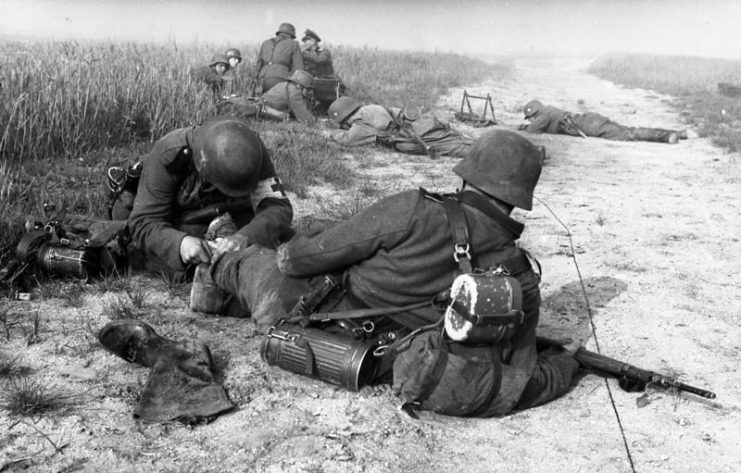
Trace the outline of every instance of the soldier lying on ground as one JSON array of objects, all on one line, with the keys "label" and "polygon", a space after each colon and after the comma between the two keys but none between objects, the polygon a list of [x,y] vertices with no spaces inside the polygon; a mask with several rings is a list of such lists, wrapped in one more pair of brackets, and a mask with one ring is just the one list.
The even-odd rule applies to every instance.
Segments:
[{"label": "soldier lying on ground", "polygon": [[413,154],[428,154],[432,157],[444,156],[461,157],[465,156],[471,144],[471,140],[452,129],[449,125],[430,115],[419,117],[411,117],[402,110],[398,112],[375,104],[363,105],[353,97],[345,96],[334,101],[329,109],[329,119],[342,129],[326,133],[330,138],[345,146],[354,146],[379,142],[402,152]]},{"label": "soldier lying on ground", "polygon": [[686,138],[686,132],[655,128],[629,127],[621,125],[602,115],[593,112],[581,113],[570,113],[552,106],[547,106],[536,100],[532,100],[525,105],[523,112],[525,117],[531,123],[520,125],[519,129],[534,133],[564,134],[585,137],[596,137],[619,141],[643,141],[660,142],[674,144],[681,138]]},{"label": "soldier lying on ground", "polygon": [[286,81],[295,70],[304,68],[303,60],[300,47],[296,40],[295,28],[291,23],[281,23],[275,37],[265,40],[261,45],[256,62],[257,80],[261,87],[263,92],[269,90],[280,82]]},{"label": "soldier lying on ground", "polygon": [[219,113],[245,118],[255,117],[260,118],[267,118],[280,121],[286,120],[292,117],[305,124],[313,124],[316,120],[309,107],[312,85],[312,76],[303,70],[296,70],[287,81],[279,82],[259,98],[239,96],[227,97],[219,107]]},{"label": "soldier lying on ground", "polygon": [[[403,192],[384,198],[345,221],[317,234],[296,236],[276,251],[256,246],[226,253],[212,265],[212,274],[217,285],[238,298],[261,330],[270,332],[288,316],[301,297],[322,285],[329,273],[342,282],[342,290],[331,304],[325,300],[313,310],[339,312],[339,316],[356,309],[381,308],[383,312],[402,307],[405,311],[364,321],[361,326],[371,325],[376,333],[414,330],[409,349],[400,348],[398,356],[392,351],[374,361],[374,381],[387,381],[393,365],[394,386],[405,401],[445,414],[488,417],[542,404],[567,392],[578,366],[569,351],[553,348],[538,353],[535,335],[540,305],[539,276],[526,253],[515,244],[524,226],[508,216],[514,207],[531,210],[533,191],[541,171],[541,150],[512,131],[495,131],[484,134],[473,144],[470,154],[452,169],[463,181],[462,192],[447,197],[458,203],[456,222],[464,222],[471,253],[457,254],[480,270],[500,269],[515,278],[522,290],[522,316],[508,325],[508,336],[496,341],[471,343],[455,342],[441,336],[441,312],[430,301],[450,287],[459,272],[459,258],[453,258],[454,243],[461,230],[449,215],[447,198],[420,189]],[[447,357],[447,369],[430,371],[424,362],[444,351]],[[351,341],[354,332],[343,332],[345,324],[323,326],[324,330],[344,333]]]},{"label": "soldier lying on ground", "polygon": [[[234,118],[216,117],[199,126],[177,129],[160,139],[143,161],[140,180],[132,208],[120,199],[113,205],[112,220],[128,220],[133,241],[146,257],[147,268],[158,273],[163,271],[182,281],[186,276],[186,270],[199,263],[209,263],[212,257],[233,250],[241,249],[253,244],[274,248],[289,235],[292,216],[292,207],[282,188],[267,150],[259,135],[250,129],[245,121]],[[219,240],[211,246],[203,239],[210,221],[226,207],[239,230],[232,235]],[[205,219],[189,219],[193,215],[206,209]]]}]

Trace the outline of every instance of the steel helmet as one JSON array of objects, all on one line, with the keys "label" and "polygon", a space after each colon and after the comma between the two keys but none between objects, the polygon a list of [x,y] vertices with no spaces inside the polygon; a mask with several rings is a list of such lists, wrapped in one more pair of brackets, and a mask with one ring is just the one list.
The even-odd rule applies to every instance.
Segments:
[{"label": "steel helmet", "polygon": [[225,54],[217,53],[212,56],[211,62],[210,60],[209,66],[213,67],[217,64],[222,63],[228,67],[228,60]]},{"label": "steel helmet", "polygon": [[453,168],[453,172],[478,189],[506,203],[527,210],[531,210],[533,193],[542,169],[542,157],[541,150],[528,140],[515,132],[503,130],[494,130],[483,134],[473,143],[466,157]]},{"label": "steel helmet", "polygon": [[347,119],[351,115],[363,105],[357,100],[348,96],[343,96],[333,101],[328,110],[328,115],[331,121],[339,125]]},{"label": "steel helmet", "polygon": [[240,50],[235,48],[229,48],[226,52],[225,56],[227,60],[232,58],[236,58],[240,60],[241,62],[242,58],[242,55]]},{"label": "steel helmet", "polygon": [[263,162],[268,159],[268,154],[264,144],[257,133],[250,129],[247,122],[241,119],[229,117],[217,117],[206,122],[195,130],[192,150],[195,167],[204,181],[212,184],[224,194],[231,197],[245,197],[253,191],[258,181],[263,166]]},{"label": "steel helmet", "polygon": [[296,35],[296,31],[294,26],[290,23],[281,23],[276,34],[277,35],[281,33],[284,33],[290,36],[295,39]]},{"label": "steel helmet", "polygon": [[293,82],[303,87],[308,88],[313,88],[313,76],[306,71],[301,69],[296,69],[292,74],[289,79],[289,81]]},{"label": "steel helmet", "polygon": [[543,108],[543,104],[537,100],[532,100],[524,106],[523,111],[525,118],[529,118],[539,112]]}]

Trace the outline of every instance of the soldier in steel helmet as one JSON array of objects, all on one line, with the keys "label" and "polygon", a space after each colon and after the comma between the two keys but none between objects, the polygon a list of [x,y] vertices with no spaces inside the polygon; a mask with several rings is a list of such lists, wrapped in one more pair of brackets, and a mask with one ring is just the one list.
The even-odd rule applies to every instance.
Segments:
[{"label": "soldier in steel helmet", "polygon": [[300,122],[307,124],[312,124],[317,120],[311,111],[310,106],[312,86],[312,76],[306,71],[300,69],[294,71],[288,80],[280,82],[262,95],[262,98],[267,106],[284,113],[288,114]]},{"label": "soldier in steel helmet", "polygon": [[240,50],[232,47],[227,49],[225,54],[229,67],[224,76],[226,83],[223,92],[223,96],[235,96],[244,94],[247,89],[247,80],[250,74],[243,65],[243,58]]},{"label": "soldier in steel helmet", "polygon": [[[244,306],[251,307],[253,320],[264,330],[286,316],[291,306],[326,274],[335,274],[343,281],[344,295],[339,302],[321,310],[345,311],[354,309],[403,307],[421,303],[418,307],[375,321],[375,326],[396,327],[414,330],[440,321],[441,313],[431,304],[424,304],[448,288],[459,273],[459,266],[453,255],[454,231],[449,223],[442,196],[415,188],[386,197],[344,221],[319,233],[297,235],[276,251],[253,248],[225,255],[215,266],[213,274],[217,285],[238,297]],[[537,353],[534,331],[538,323],[540,299],[539,286],[540,276],[527,255],[516,243],[524,226],[509,216],[513,207],[531,210],[534,189],[541,173],[542,151],[517,133],[499,130],[484,134],[474,143],[468,156],[452,169],[462,180],[462,190],[453,196],[461,203],[468,226],[468,238],[476,268],[504,268],[518,280],[523,290],[523,322],[506,347],[495,346],[488,351],[498,381],[480,393],[472,393],[476,405],[458,406],[465,415],[487,416],[500,415],[546,402],[565,393],[569,389],[578,365],[569,351],[559,350]],[[394,386],[414,367],[408,358],[399,354],[400,365],[393,361]],[[379,368],[377,375],[381,380],[387,372]]]},{"label": "soldier in steel helmet", "polygon": [[428,154],[432,157],[445,156],[462,157],[467,153],[471,143],[470,139],[456,131],[433,115],[429,114],[418,117],[410,116],[404,110],[386,107],[376,104],[365,105],[350,96],[343,96],[332,102],[328,110],[328,119],[340,128],[326,133],[326,136],[344,146],[354,146],[377,143],[383,144],[402,152],[413,154]]},{"label": "soldier in steel helmet", "polygon": [[[198,126],[176,129],[158,140],[151,152],[144,159],[137,193],[128,219],[133,242],[143,251],[150,269],[167,272],[183,280],[188,268],[199,263],[207,263],[227,252],[255,245],[274,248],[291,233],[292,208],[278,178],[266,147],[257,133],[250,129],[247,122],[234,118],[214,118]],[[188,218],[205,209],[217,214],[226,207],[237,228],[236,233],[225,237],[210,246],[203,238],[213,216],[206,212],[205,219]]]},{"label": "soldier in steel helmet", "polygon": [[197,81],[201,81],[211,87],[214,92],[221,92],[228,80],[225,74],[229,69],[229,62],[225,54],[219,53],[214,54],[209,64],[196,68],[192,69],[190,73],[192,78]]},{"label": "soldier in steel helmet", "polygon": [[300,47],[296,39],[296,29],[291,23],[281,23],[275,36],[264,41],[260,48],[256,62],[257,81],[264,93],[280,82],[288,80],[293,72],[298,69],[304,69],[304,65]]},{"label": "soldier in steel helmet", "polygon": [[675,144],[681,138],[686,138],[686,131],[681,131],[656,128],[630,127],[619,124],[602,115],[593,112],[579,113],[568,112],[553,106],[545,105],[538,100],[532,100],[523,107],[524,118],[530,122],[520,125],[519,129],[532,133],[564,134],[573,136],[594,137],[618,141],[645,141]]}]

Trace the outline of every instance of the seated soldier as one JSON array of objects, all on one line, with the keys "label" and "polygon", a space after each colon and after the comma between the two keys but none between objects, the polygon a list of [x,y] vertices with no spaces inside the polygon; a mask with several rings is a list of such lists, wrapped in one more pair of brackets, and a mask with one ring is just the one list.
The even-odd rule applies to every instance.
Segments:
[{"label": "seated soldier", "polygon": [[312,86],[312,78],[310,74],[303,70],[296,70],[287,81],[283,81],[278,83],[265,93],[261,97],[266,105],[281,112],[288,113],[300,122],[307,124],[313,124],[316,120],[309,107],[310,97]]},{"label": "seated soldier", "polygon": [[552,106],[547,106],[535,99],[526,104],[523,110],[524,116],[530,123],[520,125],[519,129],[532,133],[564,134],[573,136],[590,137],[596,137],[618,141],[647,141],[673,144],[677,143],[679,138],[686,138],[686,132],[655,128],[629,127],[621,125],[602,115],[593,112],[581,113],[571,113]]},{"label": "seated soldier", "polygon": [[225,52],[225,56],[228,62],[229,67],[224,76],[227,83],[224,88],[223,93],[224,96],[233,96],[243,94],[246,89],[247,78],[249,77],[249,72],[244,70],[242,66],[242,55],[240,50],[236,48],[230,48]]},{"label": "seated soldier", "polygon": [[322,115],[326,115],[327,110],[331,103],[344,93],[345,86],[341,79],[335,72],[330,52],[319,45],[321,38],[314,31],[307,29],[304,34],[301,47],[305,70],[313,76],[314,94],[315,103],[313,108],[316,113]]},{"label": "seated soldier", "polygon": [[[144,158],[137,192],[131,209],[114,206],[114,220],[128,219],[133,241],[146,257],[148,269],[158,272],[163,271],[180,280],[185,279],[186,269],[199,263],[209,263],[213,257],[228,251],[244,248],[253,244],[274,249],[289,233],[292,217],[292,207],[282,188],[267,150],[259,135],[250,129],[245,121],[234,118],[217,117],[197,126],[174,130],[156,142],[150,153]],[[203,238],[212,219],[227,209],[237,228],[236,233],[218,240],[210,245]]]},{"label": "seated soldier", "polygon": [[280,82],[286,81],[294,71],[304,68],[303,59],[300,47],[296,40],[295,27],[289,23],[281,23],[274,37],[264,41],[261,45],[255,65],[257,73],[257,81],[264,93]]},{"label": "seated soldier", "polygon": [[217,53],[212,57],[211,62],[207,65],[192,69],[190,73],[194,80],[203,82],[211,87],[214,92],[221,93],[228,80],[225,74],[229,69],[229,63],[226,56],[220,53]]},{"label": "seated soldier", "polygon": [[335,73],[330,52],[319,46],[320,38],[314,31],[307,29],[304,34],[301,47],[304,64],[304,69],[314,77],[330,78],[335,77]]},{"label": "seated soldier", "polygon": [[[452,169],[463,181],[462,192],[448,197],[459,203],[458,212],[467,222],[470,259],[481,270],[500,268],[518,280],[523,292],[522,318],[506,343],[469,344],[440,339],[440,329],[422,330],[411,339],[412,350],[401,350],[395,359],[392,351],[377,361],[376,381],[385,379],[381,366],[393,363],[394,386],[406,401],[418,403],[422,408],[453,415],[492,417],[541,404],[567,393],[578,366],[572,355],[579,343],[573,343],[568,350],[552,348],[539,352],[535,338],[540,306],[539,276],[526,253],[515,244],[524,226],[508,216],[515,206],[530,211],[534,189],[541,171],[541,152],[536,146],[512,131],[488,131],[474,143],[468,156]],[[418,189],[387,196],[349,219],[317,234],[296,236],[276,251],[254,246],[245,250],[226,253],[211,269],[217,285],[238,297],[243,306],[249,308],[257,327],[270,333],[302,296],[319,287],[327,274],[332,274],[342,281],[341,300],[312,309],[342,313],[349,310],[374,308],[389,312],[398,307],[404,311],[374,319],[373,327],[413,330],[441,322],[441,312],[428,302],[450,287],[459,272],[459,259],[454,257],[454,225],[447,212],[447,198]],[[431,341],[447,346],[449,360],[467,369],[458,370],[453,364],[444,373],[426,396],[415,394],[414,379],[421,371],[420,346],[432,346]]]},{"label": "seated soldier", "polygon": [[344,146],[354,146],[379,142],[402,152],[413,154],[427,154],[434,158],[441,156],[464,157],[470,148],[471,140],[454,130],[446,123],[439,120],[433,115],[428,115],[417,118],[408,116],[403,110],[398,112],[376,104],[363,105],[353,97],[345,96],[337,99],[330,105],[328,113],[330,120],[341,129],[327,133],[330,138]]}]

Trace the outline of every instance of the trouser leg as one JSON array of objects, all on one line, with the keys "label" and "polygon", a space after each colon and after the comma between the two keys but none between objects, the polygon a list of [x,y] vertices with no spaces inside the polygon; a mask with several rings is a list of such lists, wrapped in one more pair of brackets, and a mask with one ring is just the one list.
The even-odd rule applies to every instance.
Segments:
[{"label": "trouser leg", "polygon": [[673,130],[662,129],[658,128],[648,128],[640,127],[634,129],[634,140],[639,141],[657,142],[674,144],[678,142],[679,137],[677,132]]}]

